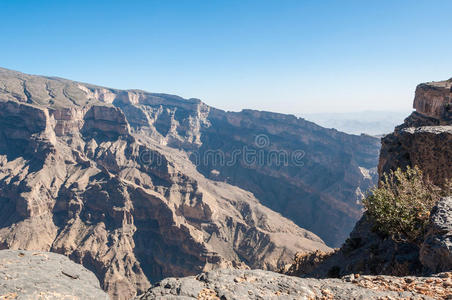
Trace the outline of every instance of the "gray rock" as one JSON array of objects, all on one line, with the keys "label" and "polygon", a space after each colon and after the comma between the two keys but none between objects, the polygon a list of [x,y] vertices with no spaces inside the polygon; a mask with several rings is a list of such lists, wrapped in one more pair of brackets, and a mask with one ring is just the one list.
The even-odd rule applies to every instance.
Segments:
[{"label": "gray rock", "polygon": [[53,253],[33,251],[7,250],[2,250],[0,253],[0,299],[4,299],[33,300],[38,299],[47,300],[60,299],[87,300],[91,299],[102,300],[108,300],[109,298],[107,294],[101,290],[98,280],[95,275],[83,267],[71,261],[65,256]]},{"label": "gray rock", "polygon": [[[390,291],[383,287],[393,280],[398,280],[397,284],[403,287],[404,278],[393,278],[389,276],[371,277],[361,277],[360,281],[347,279],[320,279],[292,277],[268,271],[258,270],[240,270],[224,269],[209,272],[196,276],[181,278],[168,278],[163,280],[145,294],[135,299],[140,300],[169,299],[181,300],[186,299],[211,299],[234,300],[257,299],[372,299],[433,299],[428,296],[418,294],[412,291]],[[417,278],[419,282],[425,280]]]},{"label": "gray rock", "polygon": [[440,272],[452,270],[452,197],[446,197],[441,199],[433,209],[431,213],[430,222],[431,224],[428,232],[420,250],[420,259],[422,264],[432,272]]},{"label": "gray rock", "polygon": [[445,183],[445,180],[452,178],[452,165],[450,162],[452,155],[452,114],[451,91],[452,79],[444,81],[421,84],[416,88],[415,96],[413,107],[417,110],[405,119],[404,123],[396,127],[394,132],[385,136],[382,140],[378,171],[380,178],[385,173],[398,168],[402,168],[418,166],[422,171],[424,175],[436,185],[441,185]]}]

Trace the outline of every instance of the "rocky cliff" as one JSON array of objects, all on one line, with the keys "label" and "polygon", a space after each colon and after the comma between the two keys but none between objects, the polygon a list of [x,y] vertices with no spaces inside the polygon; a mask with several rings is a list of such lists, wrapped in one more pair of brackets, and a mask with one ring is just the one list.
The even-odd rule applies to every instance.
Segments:
[{"label": "rocky cliff", "polygon": [[415,97],[413,107],[417,110],[409,116],[402,125],[396,127],[394,133],[388,135],[383,138],[379,164],[379,174],[401,167],[412,166],[416,165],[420,167],[426,177],[438,185],[444,184],[445,180],[452,178],[452,164],[451,164],[452,152],[452,78],[446,81],[421,84],[416,88]]},{"label": "rocky cliff", "polygon": [[[151,283],[168,276],[185,276],[222,267],[276,269],[288,263],[297,251],[330,250],[318,236],[298,226],[262,204],[287,212],[301,204],[302,209],[289,214],[301,224],[302,216],[311,216],[305,223],[326,231],[326,221],[337,220],[331,234],[337,238],[343,234],[339,226],[359,217],[359,207],[355,202],[356,197],[373,182],[370,170],[374,164],[376,150],[374,138],[345,135],[290,116],[251,111],[228,113],[214,109],[195,99],[186,100],[175,96],[109,89],[62,79],[28,75],[0,69],[0,249],[25,249],[47,251],[63,254],[92,270],[113,299],[127,299],[148,289]],[[233,150],[246,148],[257,152],[252,157],[238,156],[229,164]],[[223,155],[224,161],[209,163],[210,148],[217,157]],[[344,201],[341,195],[351,195],[352,200]],[[272,160],[261,164],[261,155]],[[263,197],[270,189],[273,194]]]},{"label": "rocky cliff", "polygon": [[[388,236],[381,235],[374,231],[372,222],[366,213],[358,222],[343,246],[334,253],[318,253],[307,255],[301,255],[297,262],[284,270],[288,274],[319,277],[337,277],[353,273],[394,275],[401,276],[425,274],[452,270],[452,248],[450,238],[452,227],[452,202],[450,197],[445,197],[439,201],[430,214],[430,225],[424,241],[419,244],[396,242]],[[415,111],[401,125],[396,127],[394,132],[383,138],[379,166],[379,176],[382,177],[384,173],[397,168],[402,168],[418,166],[423,172],[424,176],[437,185],[441,186],[452,179],[452,123],[450,106],[452,99],[451,95],[452,80],[422,84],[417,87],[414,102]]]}]

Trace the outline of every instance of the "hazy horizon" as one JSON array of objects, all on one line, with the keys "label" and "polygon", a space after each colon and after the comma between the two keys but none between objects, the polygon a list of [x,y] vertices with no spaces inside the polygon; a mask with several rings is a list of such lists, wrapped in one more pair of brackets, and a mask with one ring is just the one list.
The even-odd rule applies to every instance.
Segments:
[{"label": "hazy horizon", "polygon": [[0,2],[0,32],[7,46],[0,48],[0,66],[26,73],[60,77],[119,89],[137,89],[178,95],[185,98],[198,98],[209,105],[226,110],[254,109],[294,114],[373,111],[406,111],[411,109],[416,84],[428,81],[444,80],[452,77],[452,60],[448,59],[452,41],[447,38],[452,22],[449,13],[452,9],[452,1],[419,1],[414,4],[410,1],[367,3],[356,1],[337,2],[281,1],[139,1],[131,2],[113,1],[41,2]]}]

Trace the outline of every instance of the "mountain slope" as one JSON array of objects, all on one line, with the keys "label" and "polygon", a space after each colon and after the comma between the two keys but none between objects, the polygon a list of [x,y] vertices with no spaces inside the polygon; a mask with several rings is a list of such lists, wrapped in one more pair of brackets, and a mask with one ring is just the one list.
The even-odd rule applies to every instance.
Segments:
[{"label": "mountain slope", "polygon": [[230,183],[252,192],[262,203],[288,217],[301,227],[315,232],[331,246],[340,246],[361,214],[361,206],[358,202],[365,191],[376,182],[376,168],[378,161],[379,139],[364,135],[358,136],[345,134],[335,130],[322,128],[311,122],[289,115],[247,110],[240,112],[227,112],[210,107],[196,99],[185,99],[172,95],[149,93],[137,90],[116,90],[62,79],[28,75],[17,72],[0,69],[0,99],[24,102],[47,107],[54,111],[55,119],[68,119],[56,124],[56,131],[61,135],[70,134],[73,126],[81,130],[85,111],[90,105],[118,107],[123,114],[109,123],[102,122],[104,132],[116,122],[129,124],[132,133],[151,138],[159,144],[184,150],[200,172],[211,179]]}]

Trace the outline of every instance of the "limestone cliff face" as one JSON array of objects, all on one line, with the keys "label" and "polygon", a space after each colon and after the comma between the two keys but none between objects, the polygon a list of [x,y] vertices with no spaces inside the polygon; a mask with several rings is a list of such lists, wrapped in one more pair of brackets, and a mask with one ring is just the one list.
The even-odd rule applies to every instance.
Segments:
[{"label": "limestone cliff face", "polygon": [[325,250],[329,249],[318,236],[302,228],[266,207],[250,192],[225,182],[211,180],[199,172],[189,155],[203,144],[203,131],[212,124],[208,117],[210,108],[198,100],[184,100],[175,96],[159,95],[144,96],[140,91],[119,91],[71,82],[62,79],[33,76],[0,69],[0,249],[19,249],[49,251],[63,254],[93,271],[112,299],[129,299],[138,293],[146,291],[152,282],[168,276],[184,276],[223,267],[276,269],[289,262],[297,251]]},{"label": "limestone cliff face", "polygon": [[[262,203],[295,221],[299,225],[319,234],[329,245],[338,246],[343,242],[361,215],[360,197],[376,182],[376,158],[378,154],[378,139],[366,135],[355,136],[324,128],[303,119],[288,115],[248,110],[236,113],[213,110],[209,116],[209,121],[212,125],[203,131],[202,140],[203,144],[199,149],[200,157],[206,158],[213,148],[224,154],[226,162],[231,161],[238,148],[242,150],[242,155],[236,156],[237,163],[231,165],[219,163],[213,159],[200,160],[198,169],[209,178],[223,180],[253,192]],[[257,152],[255,161],[249,160],[244,153],[247,150]]]},{"label": "limestone cliff face", "polygon": [[445,180],[452,178],[452,101],[452,79],[446,81],[421,84],[417,87],[413,106],[416,110],[407,118],[403,124],[397,127],[393,133],[388,135],[382,139],[382,146],[379,164],[379,174],[393,170],[398,167],[402,168],[415,165],[419,166],[425,175],[436,184],[443,184]]},{"label": "limestone cliff face", "polygon": [[446,81],[434,82],[421,84],[417,87],[413,107],[417,112],[430,117],[434,118],[438,120],[443,120],[445,124],[452,119],[452,78]]}]

